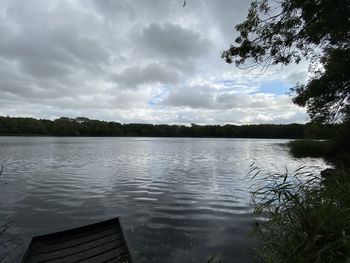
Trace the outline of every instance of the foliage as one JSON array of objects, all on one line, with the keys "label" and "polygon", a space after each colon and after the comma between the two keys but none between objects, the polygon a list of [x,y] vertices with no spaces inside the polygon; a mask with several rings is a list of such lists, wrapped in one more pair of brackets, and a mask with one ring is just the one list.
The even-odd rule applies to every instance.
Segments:
[{"label": "foliage", "polygon": [[[291,154],[295,157],[321,157],[334,165],[339,168],[343,168],[347,169],[350,168],[350,120],[348,120],[339,125],[332,133],[330,133],[334,135],[325,141],[315,140],[299,140],[293,141],[288,144]],[[304,132],[309,134],[308,129]],[[314,129],[315,127],[311,128]],[[311,132],[314,133],[315,131]]]},{"label": "foliage", "polygon": [[[349,67],[350,53],[350,0],[317,0],[313,1],[307,0],[289,0],[275,1],[261,0],[255,0],[251,5],[246,20],[235,27],[239,34],[235,41],[236,45],[231,45],[222,55],[226,62],[230,63],[234,61],[237,66],[244,66],[244,68],[260,68],[262,73],[271,65],[287,65],[291,63],[298,63],[304,58],[311,59],[314,76],[306,85],[298,84],[293,90],[297,96],[293,101],[300,106],[306,106],[310,115],[313,120],[325,122],[344,117],[349,110],[350,80]],[[322,67],[316,63],[320,61]]]},{"label": "foliage", "polygon": [[320,179],[311,172],[307,172],[303,166],[290,175],[287,169],[285,173],[264,173],[256,167],[252,167],[250,172],[260,177],[260,185],[253,195],[255,202],[255,216],[266,218],[265,222],[255,223],[253,227],[261,242],[261,246],[257,251],[258,257],[264,262],[345,262],[350,259],[350,215],[349,211],[350,203],[350,170],[339,170],[326,180],[320,183]]},{"label": "foliage", "polygon": [[316,123],[310,123],[306,124],[306,129],[305,129],[303,138],[306,139],[330,139],[335,138],[339,129],[341,125],[322,124]]},{"label": "foliage", "polygon": [[322,63],[324,66],[324,71],[320,71],[309,81],[307,85],[298,84],[293,89],[298,95],[293,100],[293,102],[303,107],[307,106],[308,112],[312,119],[318,122],[327,122],[336,119],[343,119],[343,116],[349,115],[350,111],[349,105],[350,95],[350,48],[346,49],[332,49],[326,52],[322,59]]},{"label": "foliage", "polygon": [[296,140],[288,143],[288,145],[290,149],[290,151],[293,156],[298,158],[303,157],[316,157],[314,158],[320,157],[327,158],[335,142],[331,141],[327,141],[305,140]]},{"label": "foliage", "polygon": [[[302,138],[306,130],[310,125],[297,124],[279,125],[268,124],[254,125],[244,125],[240,126],[234,125],[208,125],[204,126],[192,124],[191,126],[177,125],[128,124],[122,124],[115,122],[109,122],[96,120],[80,117],[74,119],[70,118],[60,118],[53,121],[49,120],[39,120],[31,118],[20,118],[0,117],[0,135],[40,135],[63,136],[141,136],[164,137],[214,137],[237,138]],[[337,125],[321,125],[313,127],[311,134],[321,138],[327,138],[337,129]]]},{"label": "foliage", "polygon": [[332,161],[337,167],[348,168],[350,169],[350,119],[344,121],[340,127],[334,138],[335,143],[329,155],[332,156]]}]

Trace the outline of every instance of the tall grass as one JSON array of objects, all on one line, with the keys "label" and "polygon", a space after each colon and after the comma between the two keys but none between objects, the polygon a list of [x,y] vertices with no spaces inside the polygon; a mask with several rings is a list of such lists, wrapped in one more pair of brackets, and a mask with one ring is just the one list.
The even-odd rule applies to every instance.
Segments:
[{"label": "tall grass", "polygon": [[256,251],[258,258],[264,262],[349,262],[350,258],[350,177],[349,170],[338,171],[325,181],[321,181],[320,177],[302,167],[292,173],[287,170],[282,173],[274,173],[263,171],[255,166],[251,166],[250,174],[258,181],[254,186],[253,198],[255,207],[255,215],[259,218],[265,218],[262,222],[254,224],[254,231],[261,243],[260,248]]}]

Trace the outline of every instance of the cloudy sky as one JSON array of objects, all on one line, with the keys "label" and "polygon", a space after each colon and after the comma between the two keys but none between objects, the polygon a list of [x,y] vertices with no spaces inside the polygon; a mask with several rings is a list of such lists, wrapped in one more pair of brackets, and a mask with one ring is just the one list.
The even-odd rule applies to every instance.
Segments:
[{"label": "cloudy sky", "polygon": [[220,53],[228,47],[235,37],[234,25],[242,21],[247,13],[249,0],[187,0],[184,8],[182,0],[82,0],[78,1],[10,0],[0,0],[0,115],[23,116],[54,119],[61,116],[74,117],[78,116],[127,123],[131,122],[181,124],[216,124],[279,123],[304,122],[308,120],[304,109],[294,106],[286,92],[297,82],[305,82],[308,76],[306,63],[286,67],[280,71],[272,68],[262,76],[235,68],[221,60]]}]

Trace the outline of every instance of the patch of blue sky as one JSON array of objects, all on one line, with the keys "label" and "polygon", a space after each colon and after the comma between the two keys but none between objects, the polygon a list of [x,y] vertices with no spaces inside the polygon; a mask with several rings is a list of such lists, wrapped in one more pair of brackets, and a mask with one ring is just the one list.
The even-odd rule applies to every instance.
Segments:
[{"label": "patch of blue sky", "polygon": [[225,80],[221,80],[216,83],[222,85],[222,86],[220,89],[221,92],[230,92],[240,94],[248,94],[257,92],[257,90],[256,86],[252,85],[249,83],[237,83],[236,81],[227,79]]},{"label": "patch of blue sky", "polygon": [[160,103],[161,102],[165,96],[169,93],[169,87],[167,86],[163,86],[160,92],[157,94],[153,96],[147,101],[147,105],[151,107],[153,107]]},{"label": "patch of blue sky", "polygon": [[[244,87],[247,92],[241,92],[244,93],[268,93],[272,94],[281,95],[288,93],[290,89],[293,86],[288,83],[280,80],[258,81],[252,81],[245,83],[237,83],[236,81],[227,79],[226,80],[222,80],[218,81],[218,83],[223,85],[226,89],[232,90],[237,89],[237,92],[238,91]],[[249,88],[251,87],[252,89]]]},{"label": "patch of blue sky", "polygon": [[272,80],[268,81],[263,81],[259,83],[256,84],[256,85],[261,93],[270,93],[278,95],[283,95],[289,92],[289,91],[292,86],[292,85],[280,80]]},{"label": "patch of blue sky", "polygon": [[147,101],[147,105],[151,107],[152,107],[156,106],[160,101],[161,103],[164,94],[162,93],[163,94],[159,94],[152,97]]},{"label": "patch of blue sky", "polygon": [[235,81],[231,80],[223,80],[218,82],[221,83],[225,86],[227,87],[231,87],[235,85],[236,84],[237,84]]},{"label": "patch of blue sky", "polygon": [[226,80],[221,80],[217,81],[217,83],[227,88],[234,87],[232,88],[237,87],[247,86],[247,83],[238,82],[234,80],[224,79]]}]

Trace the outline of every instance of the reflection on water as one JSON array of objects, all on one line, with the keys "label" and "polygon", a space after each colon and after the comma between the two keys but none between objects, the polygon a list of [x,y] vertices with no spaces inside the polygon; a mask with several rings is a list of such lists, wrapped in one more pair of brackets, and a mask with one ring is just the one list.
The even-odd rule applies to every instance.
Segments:
[{"label": "reflection on water", "polygon": [[61,230],[120,216],[124,224],[136,262],[206,262],[210,256],[220,253],[224,256],[225,262],[244,262],[252,260],[249,249],[254,246],[254,241],[248,238],[252,218],[251,197],[248,189],[250,182],[247,173],[249,166],[254,160],[267,167],[273,164],[282,167],[286,164],[292,169],[306,163],[324,165],[321,161],[313,159],[297,160],[290,157],[284,145],[288,140],[219,139],[163,138],[69,138],[47,137],[0,137],[0,161],[5,167],[3,181],[8,183],[0,191],[0,225],[8,221],[12,221],[4,239],[12,239],[13,247],[6,256],[8,260],[16,260],[27,245],[31,236]]}]

